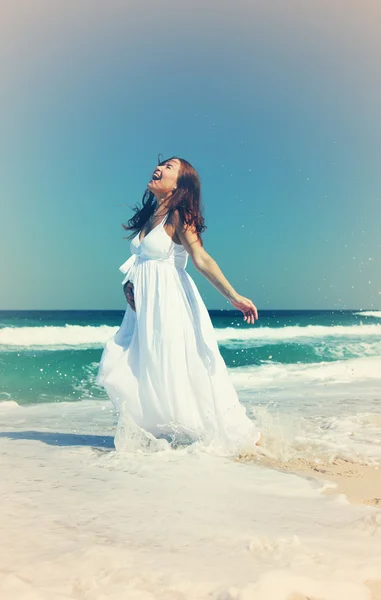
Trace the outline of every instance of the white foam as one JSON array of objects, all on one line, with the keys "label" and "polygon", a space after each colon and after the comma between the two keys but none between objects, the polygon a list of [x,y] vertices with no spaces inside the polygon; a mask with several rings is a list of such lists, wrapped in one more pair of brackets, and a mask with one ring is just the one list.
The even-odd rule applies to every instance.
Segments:
[{"label": "white foam", "polygon": [[344,326],[336,325],[331,327],[318,325],[298,326],[270,327],[257,327],[241,329],[239,327],[221,328],[215,329],[217,338],[219,342],[231,341],[260,342],[271,342],[286,341],[298,339],[305,341],[309,339],[315,341],[320,338],[343,338],[358,337],[362,338],[366,337],[381,336],[381,324],[376,324],[368,325],[360,325]]},{"label": "white foam", "polygon": [[381,464],[381,357],[368,357],[344,361],[306,365],[267,364],[260,367],[238,367],[229,371],[232,380],[249,413],[258,421],[259,426],[271,443],[274,456],[281,460],[297,456],[332,458],[336,456],[360,462]]},{"label": "white foam", "polygon": [[[237,386],[258,389],[272,389],[286,386],[288,389],[298,387],[305,393],[306,385],[312,384],[316,386],[335,384],[337,390],[340,384],[349,384],[371,382],[378,386],[381,381],[381,355],[371,357],[355,358],[342,361],[323,362],[308,364],[299,363],[283,364],[270,361],[260,366],[237,367],[230,369],[230,374]],[[381,386],[375,389],[381,390]]]},{"label": "white foam", "polygon": [[42,346],[46,348],[53,346],[62,348],[71,347],[97,345],[104,344],[119,328],[105,325],[97,326],[83,326],[66,324],[65,326],[59,327],[54,326],[32,327],[6,327],[0,330],[0,346],[16,346],[27,347]]},{"label": "white foam", "polygon": [[[1,400],[0,403],[0,410],[8,410],[12,408],[19,408],[19,404],[16,402],[12,400]],[[10,394],[3,393],[7,396],[10,397]]]},{"label": "white foam", "polygon": [[320,485],[292,475],[209,455],[200,449],[156,452],[116,453],[109,448],[114,424],[109,402],[84,402],[14,408],[0,414],[0,452],[8,468],[2,472],[2,512],[4,519],[0,552],[0,597],[4,600],[63,598],[154,600],[205,600],[209,598],[249,600],[289,600],[291,594],[328,600],[369,600],[369,595],[363,581],[380,576],[381,564],[378,511],[369,507],[352,506],[319,494]]},{"label": "white foam", "polygon": [[362,311],[353,313],[355,315],[366,316],[378,318],[381,318],[381,311]]},{"label": "white foam", "polygon": [[[215,328],[216,336],[218,341],[227,345],[244,342],[246,347],[255,344],[274,343],[293,340],[314,341],[320,338],[372,338],[381,336],[381,324],[373,324],[371,325],[337,326],[330,327],[309,325],[304,327],[300,326],[290,326],[278,328],[268,327],[238,328],[240,327]],[[61,327],[53,326],[31,327],[5,327],[0,330],[0,346],[41,347],[47,348],[52,347],[79,347],[95,345],[102,345],[120,328],[106,325],[96,326],[84,326],[67,324]]]}]

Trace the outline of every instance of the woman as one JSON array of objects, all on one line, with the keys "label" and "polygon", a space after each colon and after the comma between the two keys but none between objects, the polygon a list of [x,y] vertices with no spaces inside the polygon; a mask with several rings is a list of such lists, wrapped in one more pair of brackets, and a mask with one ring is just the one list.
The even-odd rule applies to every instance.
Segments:
[{"label": "woman", "polygon": [[158,163],[143,197],[142,208],[135,207],[135,214],[123,228],[132,231],[130,247],[132,255],[119,269],[126,275],[122,283],[129,303],[119,330],[107,341],[102,355],[96,382],[103,386],[119,412],[119,418],[115,441],[116,449],[131,449],[144,446],[155,450],[171,442],[198,441],[226,454],[234,454],[250,450],[259,440],[260,434],[240,403],[219,350],[210,317],[194,282],[185,269],[189,255],[195,266],[230,302],[234,307],[242,311],[246,322],[252,324],[258,319],[257,310],[252,301],[238,294],[224,276],[213,258],[205,251],[200,235],[205,228],[200,205],[200,181],[196,171],[187,161],[176,156]]}]

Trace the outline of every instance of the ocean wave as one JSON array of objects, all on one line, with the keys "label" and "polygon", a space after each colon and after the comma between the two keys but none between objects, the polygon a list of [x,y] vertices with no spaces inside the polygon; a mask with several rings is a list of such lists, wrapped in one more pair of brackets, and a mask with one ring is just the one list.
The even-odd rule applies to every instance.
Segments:
[{"label": "ocean wave", "polygon": [[[256,344],[283,342],[295,340],[316,340],[320,338],[367,337],[381,337],[381,324],[342,326],[325,326],[311,325],[305,326],[271,327],[235,328],[231,327],[214,329],[218,343],[230,345],[235,343]],[[0,346],[27,347],[42,347],[47,348],[51,346],[58,347],[97,346],[102,345],[118,331],[119,327],[103,325],[97,326],[66,325],[62,327],[53,326],[31,327],[6,327],[0,330]]]},{"label": "ocean wave", "polygon": [[364,316],[368,317],[381,318],[381,311],[359,311],[361,312],[357,312],[353,313],[354,315],[359,316]]},{"label": "ocean wave", "polygon": [[269,362],[260,366],[245,366],[228,369],[233,381],[238,388],[242,389],[255,387],[257,390],[263,388],[270,389],[274,387],[284,388],[295,384],[305,396],[309,384],[323,384],[326,389],[329,384],[334,384],[337,388],[340,384],[370,381],[379,381],[381,387],[381,356],[368,357],[355,358],[342,361],[307,364],[298,363],[286,364]]},{"label": "ocean wave", "polygon": [[8,327],[0,330],[0,346],[11,346],[28,347],[41,346],[45,348],[51,346],[63,348],[68,347],[99,345],[103,344],[120,328],[105,325],[97,326],[83,326],[66,324],[62,327],[53,326],[31,327]]},{"label": "ocean wave", "polygon": [[274,328],[268,327],[247,328],[243,329],[230,327],[230,328],[215,329],[218,341],[264,341],[268,342],[289,341],[296,339],[308,338],[313,339],[333,337],[335,338],[348,337],[360,337],[381,336],[381,324],[374,324],[370,325],[364,325],[342,326],[338,325],[332,326],[321,326],[317,325],[299,326],[291,326]]},{"label": "ocean wave", "polygon": [[314,350],[316,356],[322,359],[345,360],[353,358],[371,356],[381,356],[381,340],[376,340],[363,341],[360,340],[351,342],[346,340],[342,341],[334,340],[329,343],[322,342],[320,345],[316,344]]}]

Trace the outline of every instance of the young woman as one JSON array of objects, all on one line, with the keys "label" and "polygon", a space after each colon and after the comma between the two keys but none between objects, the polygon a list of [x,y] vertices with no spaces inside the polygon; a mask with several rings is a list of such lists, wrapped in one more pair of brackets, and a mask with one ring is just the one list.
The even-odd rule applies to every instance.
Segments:
[{"label": "young woman", "polygon": [[200,180],[194,168],[184,159],[173,157],[159,163],[152,176],[140,207],[135,207],[135,213],[124,228],[132,231],[130,247],[132,255],[119,269],[126,275],[122,282],[129,303],[119,330],[107,341],[102,355],[96,382],[103,386],[120,414],[114,443],[117,449],[131,449],[137,445],[157,449],[170,442],[198,441],[228,454],[233,454],[248,451],[258,442],[261,435],[239,401],[218,347],[213,327],[205,305],[194,282],[185,269],[189,255],[196,268],[229,300],[233,307],[242,311],[246,322],[252,324],[259,318],[254,302],[237,293],[222,273],[214,259],[205,251],[200,235],[205,229],[200,202]]}]

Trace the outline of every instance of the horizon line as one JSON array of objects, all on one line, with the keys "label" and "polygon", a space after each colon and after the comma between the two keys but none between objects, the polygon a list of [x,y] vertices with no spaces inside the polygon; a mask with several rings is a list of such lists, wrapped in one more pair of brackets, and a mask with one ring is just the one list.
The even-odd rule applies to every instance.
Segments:
[{"label": "horizon line", "polygon": [[[0,312],[76,312],[80,311],[93,312],[108,312],[113,311],[117,312],[126,310],[126,308],[96,309],[92,308],[88,309],[83,308],[73,309],[56,308],[50,309],[4,309],[0,308]],[[381,308],[375,308],[343,308],[342,309],[336,308],[310,308],[312,309],[304,308],[294,308],[290,309],[276,308],[272,308],[258,309],[258,311],[303,311],[316,312],[320,311],[341,312],[345,311],[350,312],[355,311],[359,312],[366,311],[381,311]],[[240,309],[223,309],[213,308],[209,309],[207,308],[208,311],[221,312],[234,312],[241,313]]]}]

